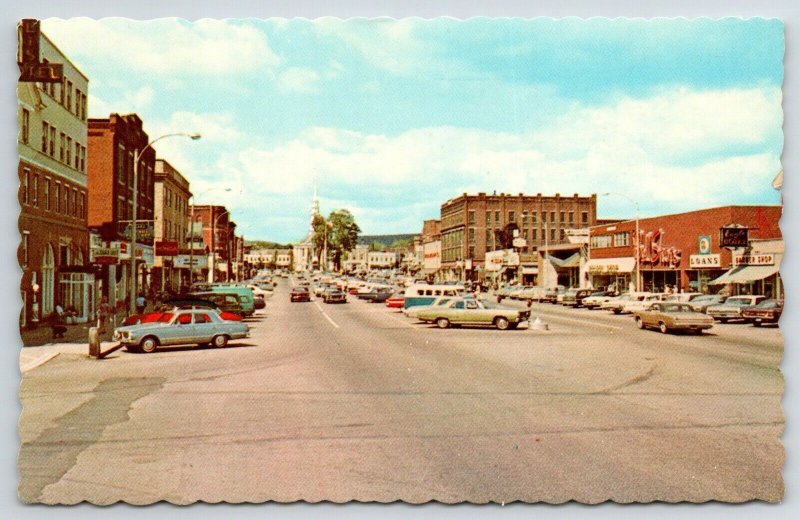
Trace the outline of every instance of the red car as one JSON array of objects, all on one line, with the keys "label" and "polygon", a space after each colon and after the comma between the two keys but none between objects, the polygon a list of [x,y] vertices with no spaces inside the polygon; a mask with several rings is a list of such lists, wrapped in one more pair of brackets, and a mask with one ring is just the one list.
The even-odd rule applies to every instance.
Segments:
[{"label": "red car", "polygon": [[744,307],[741,312],[743,318],[757,327],[761,326],[764,323],[778,323],[782,313],[783,304],[783,300],[769,299],[763,301],[755,306]]},{"label": "red car", "polygon": [[309,302],[311,301],[309,292],[308,287],[299,286],[301,287],[296,287],[291,291],[290,300],[292,302]]},{"label": "red car", "polygon": [[401,292],[393,295],[386,300],[386,306],[390,308],[403,308],[404,304],[404,296]]}]

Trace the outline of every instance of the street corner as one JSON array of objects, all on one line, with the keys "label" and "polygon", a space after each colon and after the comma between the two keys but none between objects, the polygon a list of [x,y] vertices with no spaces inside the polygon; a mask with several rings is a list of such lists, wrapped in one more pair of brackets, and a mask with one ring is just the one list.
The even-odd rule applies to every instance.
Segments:
[{"label": "street corner", "polygon": [[89,356],[89,348],[88,344],[67,343],[55,344],[49,344],[41,346],[31,347],[23,347],[20,352],[19,361],[20,372],[25,373],[43,365],[57,358],[60,360],[71,360],[75,361],[86,360],[109,359],[114,357],[111,353],[119,350],[119,345],[114,342],[103,342],[100,349],[101,353],[100,359]]}]

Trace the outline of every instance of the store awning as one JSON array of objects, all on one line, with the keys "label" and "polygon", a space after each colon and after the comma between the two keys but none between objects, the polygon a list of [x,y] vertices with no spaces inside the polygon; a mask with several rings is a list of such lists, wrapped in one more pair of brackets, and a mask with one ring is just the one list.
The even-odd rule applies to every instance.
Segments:
[{"label": "store awning", "polygon": [[775,265],[757,266],[738,266],[730,270],[714,280],[708,282],[709,285],[721,285],[733,283],[748,283],[766,278],[773,275],[779,271],[779,266],[777,261]]},{"label": "store awning", "polygon": [[580,253],[576,253],[565,259],[561,259],[551,255],[547,255],[547,259],[553,264],[559,267],[566,268],[578,267],[580,264]]},{"label": "store awning", "polygon": [[522,274],[525,275],[537,275],[538,273],[538,268],[536,267],[527,267],[523,266],[522,269]]},{"label": "store awning", "polygon": [[425,276],[436,273],[439,270],[435,268],[424,268],[418,271],[417,275],[421,275]]},{"label": "store awning", "polygon": [[631,257],[624,257],[620,258],[610,258],[592,259],[588,260],[586,265],[587,269],[590,274],[604,274],[625,273],[629,273],[633,271],[635,267],[635,258]]}]

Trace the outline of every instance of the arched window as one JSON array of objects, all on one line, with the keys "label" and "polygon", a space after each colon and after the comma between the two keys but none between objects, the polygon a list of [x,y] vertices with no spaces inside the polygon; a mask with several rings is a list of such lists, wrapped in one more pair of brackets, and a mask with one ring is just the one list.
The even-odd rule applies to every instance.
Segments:
[{"label": "arched window", "polygon": [[54,275],[55,265],[54,252],[52,246],[48,243],[45,249],[42,260],[41,269],[42,276],[41,289],[41,294],[42,316],[46,316],[52,312],[54,307]]}]

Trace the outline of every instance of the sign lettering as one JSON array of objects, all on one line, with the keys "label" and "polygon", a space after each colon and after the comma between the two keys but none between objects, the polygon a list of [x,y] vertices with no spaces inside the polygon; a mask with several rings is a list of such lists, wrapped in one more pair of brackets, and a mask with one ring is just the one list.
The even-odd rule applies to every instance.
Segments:
[{"label": "sign lettering", "polygon": [[744,227],[722,227],[720,230],[720,247],[731,248],[743,248],[748,246],[748,228]]},{"label": "sign lettering", "polygon": [[696,269],[701,268],[717,268],[721,267],[721,255],[717,254],[702,254],[698,255],[690,255],[689,262],[690,268]]},{"label": "sign lettering", "polygon": [[746,254],[744,255],[734,255],[734,266],[755,265],[775,265],[775,259],[773,254]]},{"label": "sign lettering", "polygon": [[680,266],[682,255],[682,251],[674,246],[667,246],[663,245],[663,237],[665,233],[662,228],[654,232],[649,232],[645,233],[644,230],[640,230],[639,251],[639,257],[641,265],[649,265],[655,267],[667,267],[675,269]]}]

